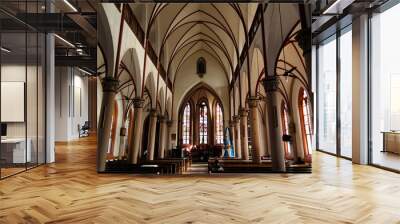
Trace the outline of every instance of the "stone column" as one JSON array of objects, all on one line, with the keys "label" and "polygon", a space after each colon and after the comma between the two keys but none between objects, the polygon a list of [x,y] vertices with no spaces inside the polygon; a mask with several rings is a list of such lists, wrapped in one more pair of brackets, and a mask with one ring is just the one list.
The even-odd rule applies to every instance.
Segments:
[{"label": "stone column", "polygon": [[103,95],[100,113],[98,127],[98,132],[97,139],[98,143],[97,160],[97,169],[99,173],[105,171],[106,159],[107,151],[109,147],[109,139],[111,134],[112,118],[114,111],[114,102],[116,94],[119,84],[118,80],[111,77],[107,77],[102,80],[103,91]]},{"label": "stone column", "polygon": [[124,157],[126,144],[126,139],[125,139],[127,128],[125,127],[121,127],[120,130],[120,144],[118,158],[121,159]]},{"label": "stone column", "polygon": [[132,133],[129,137],[131,138],[131,144],[129,147],[128,157],[128,161],[133,164],[137,164],[138,162],[139,153],[140,149],[140,144],[142,133],[143,126],[142,121],[142,115],[144,103],[144,100],[140,98],[137,98],[133,99],[133,104],[135,112],[134,121],[134,125],[133,127],[134,129]]},{"label": "stone column", "polygon": [[296,139],[296,126],[292,115],[290,115],[288,116],[289,128],[289,134],[291,137],[291,141],[290,143],[292,147],[292,153],[293,161],[297,162],[298,160],[298,151]]},{"label": "stone column", "polygon": [[240,111],[240,121],[241,131],[240,129],[241,134],[240,138],[241,142],[242,158],[242,159],[247,160],[249,159],[248,144],[248,128],[247,124],[248,114],[248,110],[244,108],[243,107]]},{"label": "stone column", "polygon": [[268,126],[270,138],[271,151],[272,167],[274,171],[282,172],[286,172],[285,161],[285,154],[282,145],[282,136],[279,127],[279,119],[278,104],[278,100],[279,78],[276,76],[267,76],[263,81],[264,86],[266,91],[268,100],[267,99],[268,121]]},{"label": "stone column", "polygon": [[229,123],[230,130],[232,135],[231,142],[233,149],[234,147],[235,153],[235,157],[237,157],[237,153],[236,149],[237,151],[236,136],[235,138],[236,134],[236,129],[235,131],[236,126],[234,120],[231,120]]},{"label": "stone column", "polygon": [[258,98],[249,98],[250,115],[252,131],[252,159],[254,163],[261,163],[261,152],[260,154],[261,148],[260,137],[259,122],[258,105],[259,101]]},{"label": "stone column", "polygon": [[173,120],[168,120],[167,122],[167,126],[166,143],[167,155],[171,155],[172,151],[171,153],[172,148],[171,139],[171,133],[173,124]]},{"label": "stone column", "polygon": [[154,150],[155,145],[156,133],[157,116],[157,111],[155,110],[151,110],[150,115],[150,125],[149,134],[148,139],[149,137],[148,143],[148,147],[147,145],[148,151],[148,160],[154,160]]},{"label": "stone column", "polygon": [[241,140],[240,123],[240,116],[234,116],[235,132],[235,139],[236,149],[235,147],[236,158],[242,158],[241,144]]},{"label": "stone column", "polygon": [[160,116],[160,129],[159,144],[158,155],[160,159],[162,159],[164,158],[165,148],[165,137],[167,129],[167,118],[164,116]]}]

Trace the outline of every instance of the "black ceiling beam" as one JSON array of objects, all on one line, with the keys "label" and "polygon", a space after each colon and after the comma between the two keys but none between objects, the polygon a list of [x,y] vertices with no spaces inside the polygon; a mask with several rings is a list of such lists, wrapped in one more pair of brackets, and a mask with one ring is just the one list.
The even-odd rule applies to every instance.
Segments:
[{"label": "black ceiling beam", "polygon": [[[78,24],[72,19],[71,20],[70,15],[75,13],[30,13],[26,14],[24,13],[15,15],[18,19],[26,23],[40,31],[45,32],[54,32],[77,31],[82,31],[82,27]],[[94,20],[90,19],[90,24],[95,27]],[[91,18],[91,16],[95,16],[97,14],[93,13],[93,15],[86,15],[85,17]],[[4,24],[7,25],[7,23]],[[11,28],[13,27],[8,27]]]},{"label": "black ceiling beam", "polygon": [[95,57],[91,56],[55,56],[55,65],[58,66],[67,66],[72,67],[70,66],[82,67],[86,67],[94,71],[98,70],[96,68],[97,61]]}]

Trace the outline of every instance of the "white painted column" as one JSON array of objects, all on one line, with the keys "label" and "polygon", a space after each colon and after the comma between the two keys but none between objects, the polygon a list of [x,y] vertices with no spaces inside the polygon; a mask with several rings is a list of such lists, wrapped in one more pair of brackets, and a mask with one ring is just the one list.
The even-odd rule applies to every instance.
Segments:
[{"label": "white painted column", "polygon": [[55,143],[54,145],[55,137],[55,43],[53,34],[50,33],[46,35],[46,159],[45,163],[51,163],[55,162]]},{"label": "white painted column", "polygon": [[352,29],[352,68],[353,72],[352,85],[352,93],[353,97],[352,102],[352,162],[359,164],[368,164],[368,15],[362,15],[353,20]]}]

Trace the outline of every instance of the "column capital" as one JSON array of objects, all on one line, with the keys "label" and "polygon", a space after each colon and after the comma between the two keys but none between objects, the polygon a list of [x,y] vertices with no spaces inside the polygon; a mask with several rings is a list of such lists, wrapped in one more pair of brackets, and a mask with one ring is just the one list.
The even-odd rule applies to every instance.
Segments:
[{"label": "column capital", "polygon": [[274,75],[272,76],[265,76],[267,77],[263,79],[263,84],[266,92],[268,93],[277,91],[279,88],[279,80],[278,76]]},{"label": "column capital", "polygon": [[133,98],[132,100],[134,109],[135,108],[143,108],[144,104],[144,100],[142,98],[138,97],[137,98]]},{"label": "column capital", "polygon": [[252,108],[257,107],[259,102],[259,98],[255,96],[251,97],[249,97],[248,102],[250,108]]},{"label": "column capital", "polygon": [[157,111],[156,109],[151,109],[149,112],[151,117],[153,117],[153,118],[158,116]]},{"label": "column capital", "polygon": [[168,119],[168,117],[164,115],[159,115],[159,118],[160,122],[165,123],[167,123]]},{"label": "column capital", "polygon": [[246,108],[241,108],[239,112],[241,118],[242,117],[247,117],[248,115],[249,110]]},{"label": "column capital", "polygon": [[167,122],[167,126],[170,127],[172,126],[173,122],[174,121],[169,119],[165,122]]},{"label": "column capital", "polygon": [[116,79],[112,77],[106,77],[102,79],[102,82],[103,92],[112,92],[116,93],[119,86],[119,81]]},{"label": "column capital", "polygon": [[235,120],[233,118],[229,123],[229,124],[230,127],[234,127],[236,124]]},{"label": "column capital", "polygon": [[239,123],[240,120],[240,116],[239,115],[235,115],[234,117],[233,115],[233,122],[235,123]]}]

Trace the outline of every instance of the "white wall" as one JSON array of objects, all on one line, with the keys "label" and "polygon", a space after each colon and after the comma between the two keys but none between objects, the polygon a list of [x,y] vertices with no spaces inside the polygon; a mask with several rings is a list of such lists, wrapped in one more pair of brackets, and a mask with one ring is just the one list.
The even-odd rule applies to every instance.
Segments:
[{"label": "white wall", "polygon": [[[44,74],[42,74],[42,68],[34,66],[22,64],[2,64],[1,69],[1,82],[24,82],[26,85],[26,105],[22,109],[25,114],[26,111],[26,120],[23,122],[6,122],[7,126],[7,138],[25,138],[25,135],[30,141],[30,146],[33,153],[31,154],[34,162],[36,162],[36,151],[41,154],[38,156],[40,164],[44,162],[44,140],[44,133],[45,135],[44,126],[45,121],[44,114]],[[10,109],[8,108],[1,108],[2,111]],[[6,112],[12,113],[12,111],[8,111]],[[47,161],[51,162],[51,158]],[[8,96],[2,96],[3,98]]]},{"label": "white wall", "polygon": [[55,100],[55,141],[67,141],[79,138],[78,125],[83,125],[85,121],[88,121],[88,78],[81,75],[83,74],[76,69],[69,67],[56,67]]}]

